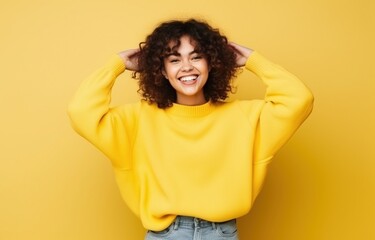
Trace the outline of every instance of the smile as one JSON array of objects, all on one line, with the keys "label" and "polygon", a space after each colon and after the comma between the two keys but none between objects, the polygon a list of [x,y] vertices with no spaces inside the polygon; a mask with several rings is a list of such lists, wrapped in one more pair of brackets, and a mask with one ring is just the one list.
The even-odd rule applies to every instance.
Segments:
[{"label": "smile", "polygon": [[190,82],[196,80],[198,77],[198,75],[192,75],[190,76],[185,76],[178,79],[182,82]]}]

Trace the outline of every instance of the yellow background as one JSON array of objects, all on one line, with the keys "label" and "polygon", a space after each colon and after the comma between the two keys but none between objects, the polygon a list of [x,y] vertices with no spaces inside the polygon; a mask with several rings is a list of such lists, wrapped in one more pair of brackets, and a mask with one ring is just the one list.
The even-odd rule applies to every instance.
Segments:
[{"label": "yellow background", "polygon": [[[120,197],[109,162],[102,154],[75,133],[70,127],[66,113],[67,103],[83,78],[106,61],[113,54],[124,49],[136,47],[159,21],[174,18],[196,17],[205,19],[228,36],[230,40],[254,48],[300,77],[314,92],[316,99],[314,112],[294,137],[278,154],[271,166],[265,186],[250,214],[239,220],[240,237],[244,240],[375,239],[375,178],[374,109],[375,105],[374,62],[374,0],[233,0],[229,1],[207,0],[174,1],[83,0],[2,0],[0,4],[0,137],[0,240],[106,240],[143,239],[144,231],[139,221],[129,211]],[[122,103],[137,100],[136,83],[125,73],[120,78],[114,89],[114,103]],[[264,86],[249,73],[244,72],[237,82],[239,89],[236,98],[262,97]]]}]

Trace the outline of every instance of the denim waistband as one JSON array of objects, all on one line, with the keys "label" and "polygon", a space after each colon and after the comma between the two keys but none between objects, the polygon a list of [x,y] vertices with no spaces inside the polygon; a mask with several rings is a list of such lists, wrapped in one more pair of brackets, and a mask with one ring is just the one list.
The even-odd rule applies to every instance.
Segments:
[{"label": "denim waistband", "polygon": [[[205,228],[209,227],[215,229],[216,229],[216,224],[219,224],[219,222],[213,222],[205,220],[199,218],[184,216],[177,216],[173,224],[173,228],[176,229],[177,229],[180,227],[185,227],[194,229],[195,228]],[[235,219],[231,220],[225,222],[235,221]]]}]

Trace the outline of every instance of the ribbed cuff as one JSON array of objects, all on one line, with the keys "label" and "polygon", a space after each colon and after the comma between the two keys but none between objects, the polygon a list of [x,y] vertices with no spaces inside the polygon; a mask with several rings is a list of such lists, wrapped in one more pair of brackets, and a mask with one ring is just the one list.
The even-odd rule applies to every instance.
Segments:
[{"label": "ribbed cuff", "polygon": [[121,73],[125,71],[125,65],[121,57],[116,54],[111,57],[110,58],[105,66],[113,70],[116,74],[116,75],[120,75]]},{"label": "ribbed cuff", "polygon": [[275,64],[274,64],[264,57],[259,53],[255,51],[250,55],[245,65],[246,69],[250,70],[251,71],[257,75],[260,76],[267,72],[268,69],[269,71],[270,66],[275,66]]}]

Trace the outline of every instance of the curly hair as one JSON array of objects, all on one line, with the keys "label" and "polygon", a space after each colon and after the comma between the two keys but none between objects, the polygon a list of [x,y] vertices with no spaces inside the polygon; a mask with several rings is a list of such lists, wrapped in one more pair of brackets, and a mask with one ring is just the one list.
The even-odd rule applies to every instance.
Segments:
[{"label": "curly hair", "polygon": [[[237,69],[236,62],[236,56],[233,48],[228,45],[228,41],[225,36],[220,34],[219,30],[213,28],[205,22],[192,19],[184,21],[174,20],[160,24],[151,34],[147,36],[146,41],[139,44],[140,51],[138,58],[138,71],[133,73],[132,78],[139,79],[139,92],[144,99],[150,103],[156,103],[159,108],[167,108],[173,105],[177,97],[176,92],[162,73],[164,66],[164,58],[170,53],[180,46],[180,38],[184,36],[189,36],[195,44],[195,50],[205,55],[207,59],[210,70],[207,81],[203,88],[204,95],[206,99],[214,103],[224,100],[228,97],[228,93],[232,91],[231,79],[236,76]],[[170,42],[177,43],[171,49]]]}]

